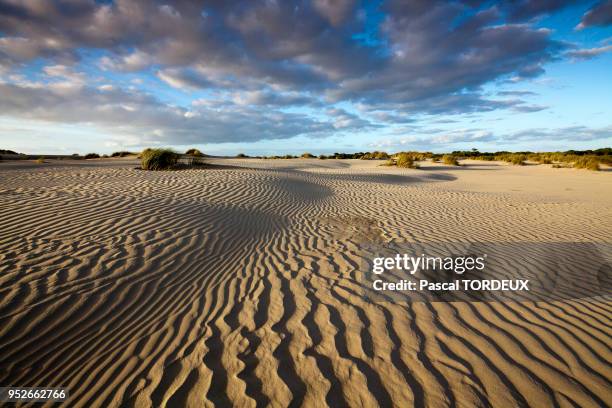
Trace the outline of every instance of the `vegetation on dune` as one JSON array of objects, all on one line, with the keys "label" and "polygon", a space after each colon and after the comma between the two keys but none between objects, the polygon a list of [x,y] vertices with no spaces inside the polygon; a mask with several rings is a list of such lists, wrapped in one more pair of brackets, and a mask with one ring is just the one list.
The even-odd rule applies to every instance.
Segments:
[{"label": "vegetation on dune", "polygon": [[564,168],[568,167],[583,168],[593,170],[598,170],[600,164],[612,166],[612,148],[600,148],[602,149],[580,151],[570,150],[563,152],[510,152],[506,151],[490,152],[479,152],[476,148],[469,151],[454,151],[452,154],[458,157],[465,158],[488,161],[505,161],[512,164],[521,165],[531,162],[541,164],[550,164],[554,168]]},{"label": "vegetation on dune", "polygon": [[444,155],[442,158],[443,163],[449,165],[455,166],[459,166],[459,163],[456,156],[452,155]]},{"label": "vegetation on dune", "polygon": [[243,153],[240,153],[235,156],[238,158],[248,158],[249,156]]},{"label": "vegetation on dune", "polygon": [[187,155],[189,155],[197,157],[202,157],[204,156],[201,151],[195,148],[190,148],[192,149],[188,149],[185,153]]},{"label": "vegetation on dune", "polygon": [[316,156],[315,156],[310,153],[306,152],[301,155],[301,158],[316,158]]},{"label": "vegetation on dune", "polygon": [[171,149],[156,148],[158,149],[146,149],[140,154],[141,160],[141,168],[145,170],[166,170],[175,168],[179,159],[179,155]]},{"label": "vegetation on dune", "polygon": [[38,163],[40,164],[45,163],[45,158],[44,156],[40,156],[39,158],[35,160],[37,164]]},{"label": "vegetation on dune", "polygon": [[89,153],[84,156],[85,159],[95,159],[100,158],[100,155],[96,153]]},{"label": "vegetation on dune", "polygon": [[124,157],[132,155],[134,155],[134,153],[133,152],[125,151],[116,151],[118,152],[114,152],[109,156],[114,157]]},{"label": "vegetation on dune", "polygon": [[[387,165],[395,166],[399,155],[404,154],[409,155],[414,162],[429,160],[436,163],[441,161],[448,165],[459,166],[459,160],[468,159],[487,161],[503,161],[516,165],[524,165],[528,162],[551,165],[555,168],[566,167],[584,168],[594,170],[598,169],[601,164],[612,166],[612,148],[604,148],[595,150],[556,152],[531,152],[527,151],[519,152],[500,151],[496,152],[481,152],[476,149],[464,151],[455,151],[445,154],[426,152],[409,151],[399,152],[392,155],[382,151],[347,153],[336,152],[328,155],[322,154],[318,156],[320,160],[331,159],[387,160]],[[292,159],[299,157],[293,155],[276,155],[263,157],[265,159]],[[300,157],[304,158],[318,157],[304,152]],[[564,165],[558,167],[560,163]]]},{"label": "vegetation on dune", "polygon": [[586,156],[584,157],[580,157],[574,162],[573,167],[575,168],[582,169],[586,169],[596,171],[600,170],[599,169],[599,164],[598,160],[593,157]]},{"label": "vegetation on dune", "polygon": [[397,167],[408,168],[418,168],[418,165],[415,164],[415,158],[412,154],[404,152],[397,154],[395,158],[395,162]]},{"label": "vegetation on dune", "polygon": [[514,165],[525,165],[525,161],[527,160],[527,156],[525,154],[519,153],[513,153],[509,154],[503,154],[496,156],[496,160],[499,160],[504,161],[510,163]]},{"label": "vegetation on dune", "polygon": [[375,151],[373,152],[368,152],[360,155],[360,157],[354,157],[364,160],[385,160],[390,158],[390,156],[385,152],[379,151]]}]

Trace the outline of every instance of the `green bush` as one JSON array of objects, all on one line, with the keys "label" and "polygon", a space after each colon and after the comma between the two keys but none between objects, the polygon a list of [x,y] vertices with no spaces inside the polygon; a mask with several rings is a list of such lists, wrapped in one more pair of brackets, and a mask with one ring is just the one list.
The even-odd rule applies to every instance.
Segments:
[{"label": "green bush", "polygon": [[306,152],[301,155],[301,158],[314,158],[317,156],[315,156],[310,153]]},{"label": "green bush", "polygon": [[96,153],[89,153],[84,156],[85,159],[93,159],[100,158],[100,155]]},{"label": "green bush", "polygon": [[456,157],[452,155],[444,155],[442,159],[444,164],[455,166],[457,166],[459,165],[458,161]]},{"label": "green bush", "polygon": [[145,170],[165,170],[174,168],[177,164],[179,157],[179,155],[172,150],[159,148],[157,149],[146,149],[141,154],[141,168]]},{"label": "green bush", "polygon": [[240,153],[235,156],[238,158],[248,158],[249,156],[243,153]]}]

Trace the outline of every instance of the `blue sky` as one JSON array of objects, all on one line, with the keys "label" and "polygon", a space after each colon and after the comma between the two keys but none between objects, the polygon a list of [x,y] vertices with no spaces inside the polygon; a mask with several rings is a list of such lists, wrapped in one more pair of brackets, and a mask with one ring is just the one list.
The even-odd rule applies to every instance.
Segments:
[{"label": "blue sky", "polygon": [[195,146],[210,154],[247,154],[322,153],[376,150],[426,150],[438,152],[475,148],[485,151],[506,150],[541,151],[598,148],[612,145],[612,1],[492,2],[379,1],[363,2],[350,0],[195,2],[83,1],[26,3],[0,0],[0,148],[35,154],[109,152],[163,145],[180,150]]}]

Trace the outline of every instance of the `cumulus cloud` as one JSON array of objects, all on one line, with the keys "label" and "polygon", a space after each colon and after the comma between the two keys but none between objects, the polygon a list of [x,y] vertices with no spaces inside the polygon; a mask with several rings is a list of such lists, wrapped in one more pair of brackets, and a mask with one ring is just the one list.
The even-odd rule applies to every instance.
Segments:
[{"label": "cumulus cloud", "polygon": [[[2,113],[23,117],[66,122],[87,122],[111,127],[124,122],[144,133],[170,141],[247,141],[370,128],[384,124],[396,125],[408,123],[418,115],[462,114],[507,109],[531,113],[545,108],[519,100],[530,93],[498,93],[494,99],[482,91],[490,82],[512,78],[517,81],[542,75],[545,64],[565,55],[583,59],[608,50],[608,45],[592,49],[567,51],[569,45],[553,40],[550,30],[534,25],[537,18],[567,6],[571,1],[554,0],[487,3],[470,1],[390,0],[374,5],[353,0],[275,1],[271,0],[209,1],[167,1],[162,4],[144,0],[27,2],[0,0],[0,74],[38,60],[46,61],[41,73],[49,77],[49,89],[15,81],[3,82]],[[74,67],[87,58],[94,58],[100,70],[122,74],[147,73],[147,81],[187,92],[207,91],[212,95],[187,108],[172,107],[147,94],[96,81]],[[607,1],[596,5],[581,19],[584,26],[606,24]],[[337,108],[351,104],[365,107],[364,113]],[[313,114],[287,112],[294,107],[313,109]]]},{"label": "cumulus cloud", "polygon": [[0,110],[6,115],[19,118],[43,120],[47,122],[92,124],[115,134],[139,135],[139,142],[175,144],[234,142],[241,141],[251,142],[266,139],[279,139],[305,135],[316,136],[323,132],[333,131],[336,124],[332,121],[321,121],[299,113],[288,113],[270,109],[260,110],[251,107],[228,104],[220,108],[214,104],[194,104],[193,110],[164,104],[150,95],[103,86],[96,88],[87,87],[69,88],[50,85],[42,86],[27,86],[16,84],[0,83]]}]

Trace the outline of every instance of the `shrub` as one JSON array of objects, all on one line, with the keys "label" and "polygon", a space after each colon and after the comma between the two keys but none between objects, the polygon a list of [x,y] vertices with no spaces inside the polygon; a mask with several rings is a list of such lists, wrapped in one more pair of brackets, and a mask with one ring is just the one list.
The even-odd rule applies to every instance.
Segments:
[{"label": "shrub", "polygon": [[195,148],[190,148],[192,149],[188,149],[185,153],[187,155],[189,155],[197,157],[202,157],[203,155],[200,150],[199,150]]},{"label": "shrub", "polygon": [[141,168],[145,170],[158,170],[171,169],[176,166],[180,155],[169,149],[159,149],[145,149],[141,154]]},{"label": "shrub", "polygon": [[243,153],[240,153],[235,156],[238,158],[248,158],[249,156]]},{"label": "shrub", "polygon": [[414,158],[411,154],[407,153],[399,153],[396,157],[396,165],[397,167],[408,168],[418,168],[416,167]]},{"label": "shrub", "polygon": [[324,160],[328,158],[326,155],[321,154],[320,156],[319,154],[319,159]]},{"label": "shrub", "polygon": [[310,153],[306,152],[301,155],[301,158],[314,158],[317,156],[315,156]]},{"label": "shrub", "polygon": [[93,159],[100,158],[100,155],[96,153],[89,153],[84,156],[85,159]]},{"label": "shrub", "polygon": [[582,169],[586,169],[596,171],[600,170],[599,169],[599,165],[598,160],[592,157],[580,157],[574,162],[573,167],[575,168]]},{"label": "shrub", "polygon": [[377,151],[373,151],[375,152],[369,152],[364,154],[360,156],[360,159],[365,160],[378,160],[389,159],[389,155],[385,152]]},{"label": "shrub", "polygon": [[37,160],[36,158],[36,163],[43,164],[41,163],[45,163],[45,158],[44,156],[40,156]]},{"label": "shrub", "polygon": [[452,155],[444,155],[442,159],[444,164],[455,166],[458,166],[459,164],[456,157]]},{"label": "shrub", "polygon": [[113,152],[111,155],[111,157],[125,157],[131,155],[133,155],[133,153],[128,151],[119,151],[117,152]]}]

